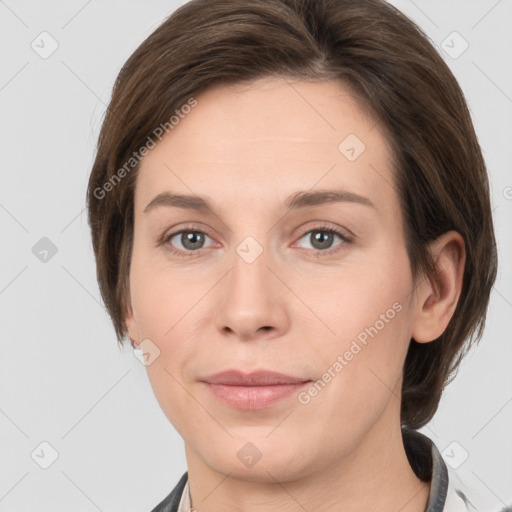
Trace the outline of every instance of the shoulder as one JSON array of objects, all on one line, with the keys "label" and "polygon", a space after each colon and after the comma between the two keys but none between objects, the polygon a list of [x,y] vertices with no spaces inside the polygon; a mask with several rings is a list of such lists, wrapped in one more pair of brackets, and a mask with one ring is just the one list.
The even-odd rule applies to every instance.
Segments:
[{"label": "shoulder", "polygon": [[185,472],[175,487],[168,496],[163,499],[151,512],[178,512],[178,508],[182,494],[188,479],[188,472]]},{"label": "shoulder", "polygon": [[404,444],[409,461],[418,478],[425,481],[430,481],[431,487],[426,512],[501,512],[496,510],[492,510],[486,505],[481,496],[462,481],[456,471],[447,465],[435,443],[429,438],[420,432],[411,430],[403,430]]},{"label": "shoulder", "polygon": [[445,505],[443,512],[487,512],[481,506],[478,499],[474,496],[472,491],[465,485],[454,471],[448,468],[448,487]]},{"label": "shoulder", "polygon": [[[470,486],[461,478],[457,472],[444,462],[440,453],[436,446],[433,443],[433,453],[435,458],[439,457],[444,467],[447,478],[447,489],[444,507],[441,512],[500,512],[500,510],[490,507],[482,497],[480,493]],[[506,510],[502,510],[501,512],[507,512]]]},{"label": "shoulder", "polygon": [[442,512],[512,512],[512,505],[502,507],[490,506],[480,493],[465,483],[454,470],[448,467],[449,484],[445,507]]}]

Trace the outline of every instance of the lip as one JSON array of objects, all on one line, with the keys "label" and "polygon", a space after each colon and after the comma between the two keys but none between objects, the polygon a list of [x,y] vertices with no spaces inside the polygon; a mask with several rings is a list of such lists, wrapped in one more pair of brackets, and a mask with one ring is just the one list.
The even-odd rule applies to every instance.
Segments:
[{"label": "lip", "polygon": [[217,384],[239,386],[266,386],[286,384],[296,384],[303,383],[311,379],[295,377],[281,373],[268,370],[258,370],[248,373],[235,369],[230,369],[221,372],[215,373],[200,380],[212,384]]},{"label": "lip", "polygon": [[201,379],[201,381],[214,396],[222,402],[230,407],[247,410],[256,410],[269,407],[283,399],[288,397],[310,382],[310,379],[294,377],[280,373],[266,370],[260,370],[249,373],[245,373],[238,370],[227,370]]}]

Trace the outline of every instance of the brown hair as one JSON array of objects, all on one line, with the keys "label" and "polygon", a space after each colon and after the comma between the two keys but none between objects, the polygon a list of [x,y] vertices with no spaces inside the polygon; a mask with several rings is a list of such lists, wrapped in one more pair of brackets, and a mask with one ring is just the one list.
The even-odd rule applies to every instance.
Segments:
[{"label": "brown hair", "polygon": [[490,293],[496,275],[497,259],[486,167],[463,94],[454,76],[421,29],[394,7],[382,0],[193,0],[176,10],[134,52],[119,72],[102,126],[87,193],[87,201],[100,290],[121,345],[126,332],[124,320],[129,300],[129,271],[133,232],[134,192],[138,162],[134,152],[145,145],[158,126],[163,126],[179,108],[213,85],[238,83],[273,76],[313,80],[339,80],[349,87],[384,129],[392,148],[395,179],[405,223],[405,237],[413,275],[431,279],[435,266],[426,245],[449,230],[457,230],[465,240],[466,258],[462,292],[454,314],[444,333],[435,341],[421,344],[411,340],[404,368],[401,418],[403,427],[418,428],[428,423],[437,409],[441,394],[471,343],[481,339]]}]

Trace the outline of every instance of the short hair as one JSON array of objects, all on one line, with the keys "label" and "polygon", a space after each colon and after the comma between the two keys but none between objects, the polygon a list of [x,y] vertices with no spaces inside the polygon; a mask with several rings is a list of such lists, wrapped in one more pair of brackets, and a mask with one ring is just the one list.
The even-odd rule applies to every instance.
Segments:
[{"label": "short hair", "polygon": [[126,331],[125,319],[129,302],[129,272],[133,238],[134,192],[141,151],[152,141],[158,127],[173,128],[168,121],[196,96],[213,86],[247,83],[260,78],[278,77],[305,80],[335,80],[349,88],[363,108],[377,120],[391,147],[393,176],[404,220],[404,236],[413,278],[427,278],[435,285],[433,277],[436,265],[426,245],[449,230],[456,230],[464,239],[466,254],[462,291],[454,313],[444,333],[431,343],[419,343],[411,339],[403,370],[401,421],[404,428],[416,429],[426,424],[436,413],[444,386],[452,380],[467,349],[482,337],[490,294],[497,272],[497,257],[486,167],[463,93],[452,73],[427,36],[414,22],[384,0],[192,0],[176,10],[136,49],[119,72],[102,125],[87,192],[88,215],[101,294],[116,331],[118,343],[122,346]]}]

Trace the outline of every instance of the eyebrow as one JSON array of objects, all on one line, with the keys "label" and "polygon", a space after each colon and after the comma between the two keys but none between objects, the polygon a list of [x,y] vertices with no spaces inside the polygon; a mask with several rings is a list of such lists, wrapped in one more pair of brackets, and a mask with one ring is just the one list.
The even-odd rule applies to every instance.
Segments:
[{"label": "eyebrow", "polygon": [[[332,203],[343,202],[359,204],[367,206],[376,209],[375,205],[367,198],[351,192],[343,190],[321,190],[313,192],[305,191],[300,191],[295,193],[288,197],[284,204],[286,210],[290,211],[315,206]],[[144,209],[144,213],[161,206],[172,207],[201,211],[213,211],[213,207],[206,198],[195,195],[174,194],[169,192],[164,192],[154,197]]]}]

